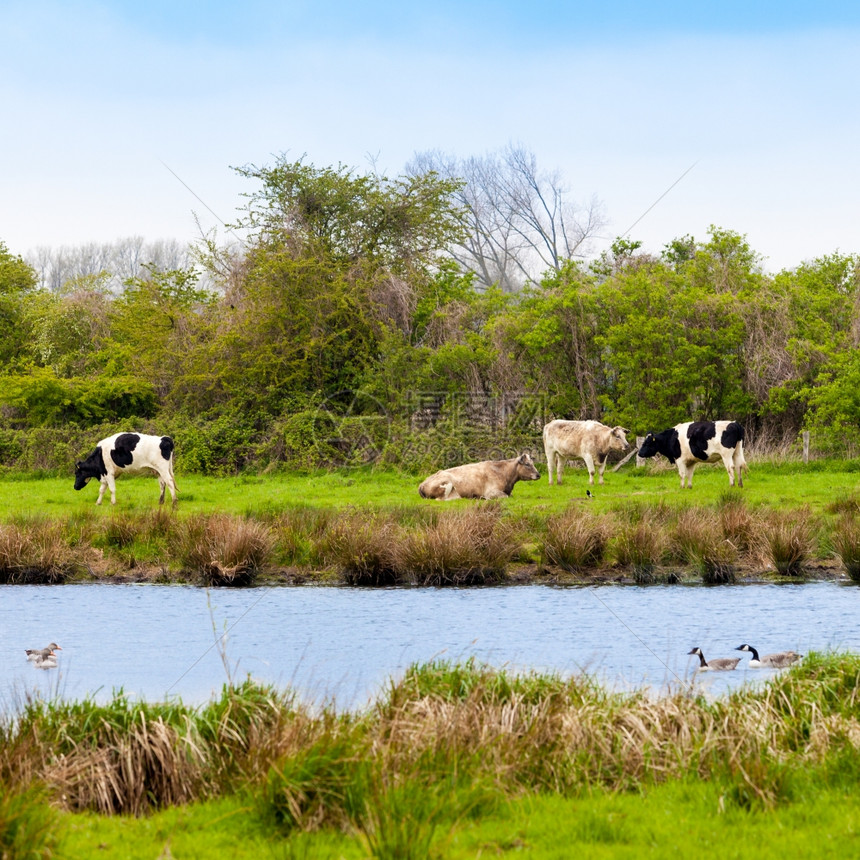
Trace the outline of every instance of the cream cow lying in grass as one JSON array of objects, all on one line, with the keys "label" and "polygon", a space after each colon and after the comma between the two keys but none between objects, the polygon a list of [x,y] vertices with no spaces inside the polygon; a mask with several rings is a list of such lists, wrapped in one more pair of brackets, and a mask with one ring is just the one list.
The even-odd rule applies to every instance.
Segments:
[{"label": "cream cow lying in grass", "polygon": [[524,453],[519,456],[508,460],[493,460],[463,465],[439,471],[423,481],[417,489],[422,498],[441,500],[450,500],[460,498],[471,498],[492,499],[510,496],[515,482],[522,480],[538,480],[540,476],[529,453]]}]

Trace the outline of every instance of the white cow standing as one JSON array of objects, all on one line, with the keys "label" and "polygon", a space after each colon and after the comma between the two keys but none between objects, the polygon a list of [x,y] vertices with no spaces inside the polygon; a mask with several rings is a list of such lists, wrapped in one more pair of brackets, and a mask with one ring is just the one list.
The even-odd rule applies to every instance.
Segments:
[{"label": "white cow standing", "polygon": [[566,460],[577,458],[584,460],[589,476],[589,484],[594,485],[595,460],[598,465],[599,483],[604,484],[603,476],[609,452],[613,450],[625,451],[629,446],[625,436],[630,432],[621,426],[609,427],[595,420],[565,420],[557,419],[546,424],[543,429],[543,438],[548,470],[549,484],[553,485],[553,473],[557,471],[557,483],[561,485],[563,467]]}]

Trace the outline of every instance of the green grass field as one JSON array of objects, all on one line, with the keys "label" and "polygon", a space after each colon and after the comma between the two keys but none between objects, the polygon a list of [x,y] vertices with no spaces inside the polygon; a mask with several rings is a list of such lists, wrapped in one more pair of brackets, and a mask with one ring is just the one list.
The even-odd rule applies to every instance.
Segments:
[{"label": "green grass field", "polygon": [[[746,810],[726,805],[725,787],[717,784],[679,782],[657,786],[640,793],[598,793],[579,798],[538,795],[507,802],[490,814],[440,824],[429,855],[454,860],[482,857],[516,857],[551,860],[585,857],[596,860],[633,860],[644,857],[659,860],[696,860],[706,857],[771,860],[790,858],[842,858],[855,856],[860,835],[860,807],[849,790],[824,790],[798,802],[770,810]],[[118,858],[145,860],[160,857],[236,860],[263,858],[363,859],[369,855],[359,838],[336,832],[276,834],[254,810],[253,804],[238,797],[170,809],[145,818],[109,818],[86,814],[64,816],[61,850],[79,860]]]},{"label": "green grass field", "polygon": [[[180,495],[176,511],[181,515],[216,511],[239,514],[275,511],[297,506],[339,509],[347,507],[465,507],[475,504],[467,499],[444,503],[421,500],[416,490],[423,476],[370,468],[298,474],[284,472],[229,477],[176,474]],[[727,475],[721,465],[701,466],[696,470],[693,489],[681,491],[675,468],[635,469],[626,464],[617,474],[607,470],[604,485],[592,487],[593,499],[586,499],[587,473],[581,468],[566,468],[563,486],[549,486],[543,465],[540,481],[518,483],[504,505],[513,513],[541,512],[547,514],[562,512],[571,502],[588,505],[597,512],[630,501],[712,505],[729,489]],[[793,462],[753,463],[743,489],[737,489],[749,505],[782,508],[808,507],[814,512],[823,511],[832,501],[860,490],[860,469],[855,461],[819,461],[805,465]],[[16,516],[65,516],[96,508],[97,484],[94,480],[78,493],[73,488],[73,478],[14,476],[0,477],[0,522]],[[116,511],[147,511],[158,507],[158,485],[154,478],[130,477],[118,479]],[[108,495],[101,508],[107,514],[111,509]]]},{"label": "green grass field", "polygon": [[441,502],[422,499],[416,491],[422,477],[389,470],[366,469],[215,477],[179,475],[179,504],[158,506],[158,485],[154,478],[128,477],[117,482],[117,504],[96,506],[97,484],[76,492],[70,479],[19,475],[0,478],[0,580],[15,583],[110,578],[248,585],[261,575],[273,581],[343,581],[353,584],[481,584],[504,581],[513,573],[522,581],[548,572],[553,576],[628,577],[640,582],[696,577],[714,584],[771,571],[782,576],[808,575],[813,566],[827,576],[847,574],[860,582],[860,473],[855,462],[816,462],[811,464],[764,462],[753,469],[744,488],[730,488],[723,468],[700,467],[693,489],[681,490],[673,468],[624,468],[590,490],[584,469],[568,469],[564,485],[550,487],[546,479],[516,484],[511,498],[485,503],[468,500]]}]

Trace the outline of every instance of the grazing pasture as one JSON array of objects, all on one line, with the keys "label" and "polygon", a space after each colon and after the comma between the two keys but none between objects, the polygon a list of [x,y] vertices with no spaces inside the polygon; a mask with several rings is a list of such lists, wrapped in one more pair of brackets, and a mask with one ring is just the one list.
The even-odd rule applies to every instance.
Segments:
[{"label": "grazing pasture", "polygon": [[724,471],[716,467],[703,469],[695,490],[679,491],[673,468],[624,468],[589,495],[585,469],[571,470],[563,487],[550,487],[542,481],[524,482],[513,497],[487,502],[457,499],[443,506],[417,497],[414,474],[366,469],[307,473],[278,473],[229,477],[180,476],[183,494],[175,510],[159,509],[151,483],[143,478],[124,480],[119,503],[109,511],[92,504],[95,490],[75,493],[69,478],[10,476],[0,481],[0,578],[7,582],[58,582],[78,578],[176,579],[216,585],[251,585],[259,574],[362,584],[472,584],[503,581],[517,569],[520,582],[548,572],[632,578],[637,582],[659,581],[667,564],[671,582],[686,570],[713,584],[766,570],[787,578],[808,575],[811,567],[843,566],[856,579],[860,554],[860,474],[855,462],[753,463],[745,488],[726,488]]}]

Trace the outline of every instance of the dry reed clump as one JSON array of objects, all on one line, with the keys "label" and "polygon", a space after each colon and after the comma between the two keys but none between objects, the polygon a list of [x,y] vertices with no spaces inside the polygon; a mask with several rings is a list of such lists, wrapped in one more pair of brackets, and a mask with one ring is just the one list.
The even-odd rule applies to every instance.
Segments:
[{"label": "dry reed clump", "polygon": [[763,555],[782,576],[801,576],[814,551],[815,526],[811,512],[807,509],[786,512],[773,510],[762,521],[761,543]]},{"label": "dry reed clump", "polygon": [[678,560],[692,565],[697,568],[706,584],[721,584],[730,583],[735,580],[738,553],[736,547],[724,537],[712,512],[698,507],[681,510],[670,538],[672,556]]},{"label": "dry reed clump", "polygon": [[610,529],[606,520],[571,506],[561,515],[548,518],[543,550],[544,563],[561,567],[567,570],[576,571],[598,567],[604,562],[610,537]]},{"label": "dry reed clump", "polygon": [[633,577],[637,583],[646,584],[655,581],[655,570],[663,556],[666,537],[663,528],[643,520],[632,523],[622,524],[616,534],[613,544],[614,557],[619,565],[632,568]]},{"label": "dry reed clump", "polygon": [[148,720],[142,712],[133,722],[95,746],[81,746],[57,757],[45,770],[45,780],[55,788],[70,809],[87,809],[104,814],[121,814],[141,815],[156,807],[184,804],[205,795],[204,788],[206,774],[209,768],[205,749],[196,739],[192,728],[182,733],[159,717]]},{"label": "dry reed clump", "polygon": [[352,585],[391,585],[400,581],[399,568],[396,561],[396,547],[401,538],[399,526],[392,520],[391,516],[377,513],[371,514],[351,511],[339,517],[329,527],[320,544],[320,553],[325,562],[340,569],[348,583]]},{"label": "dry reed clump", "polygon": [[81,553],[68,545],[63,524],[58,521],[35,519],[0,525],[0,582],[12,584],[31,583],[44,583],[51,584],[61,582],[72,576],[81,565]]},{"label": "dry reed clump", "polygon": [[740,555],[755,554],[759,543],[758,536],[761,530],[761,525],[759,517],[750,512],[743,497],[732,493],[726,493],[719,499],[718,510],[723,537],[735,547]]},{"label": "dry reed clump", "polygon": [[202,578],[204,584],[216,586],[246,586],[252,583],[260,569],[266,565],[271,555],[274,539],[269,529],[262,523],[253,520],[222,514],[195,515],[180,523],[171,535],[172,548],[185,569]]},{"label": "dry reed clump", "polygon": [[834,550],[844,565],[849,576],[854,582],[860,582],[860,517],[854,514],[843,514],[834,524],[832,529],[831,540]]},{"label": "dry reed clump", "polygon": [[445,511],[435,523],[430,523],[423,527],[401,531],[400,539],[392,547],[394,564],[403,577],[415,584],[429,586],[481,584],[503,581],[508,564],[519,548],[512,526],[505,518],[501,506],[491,503],[481,503],[474,507],[457,511]]}]

